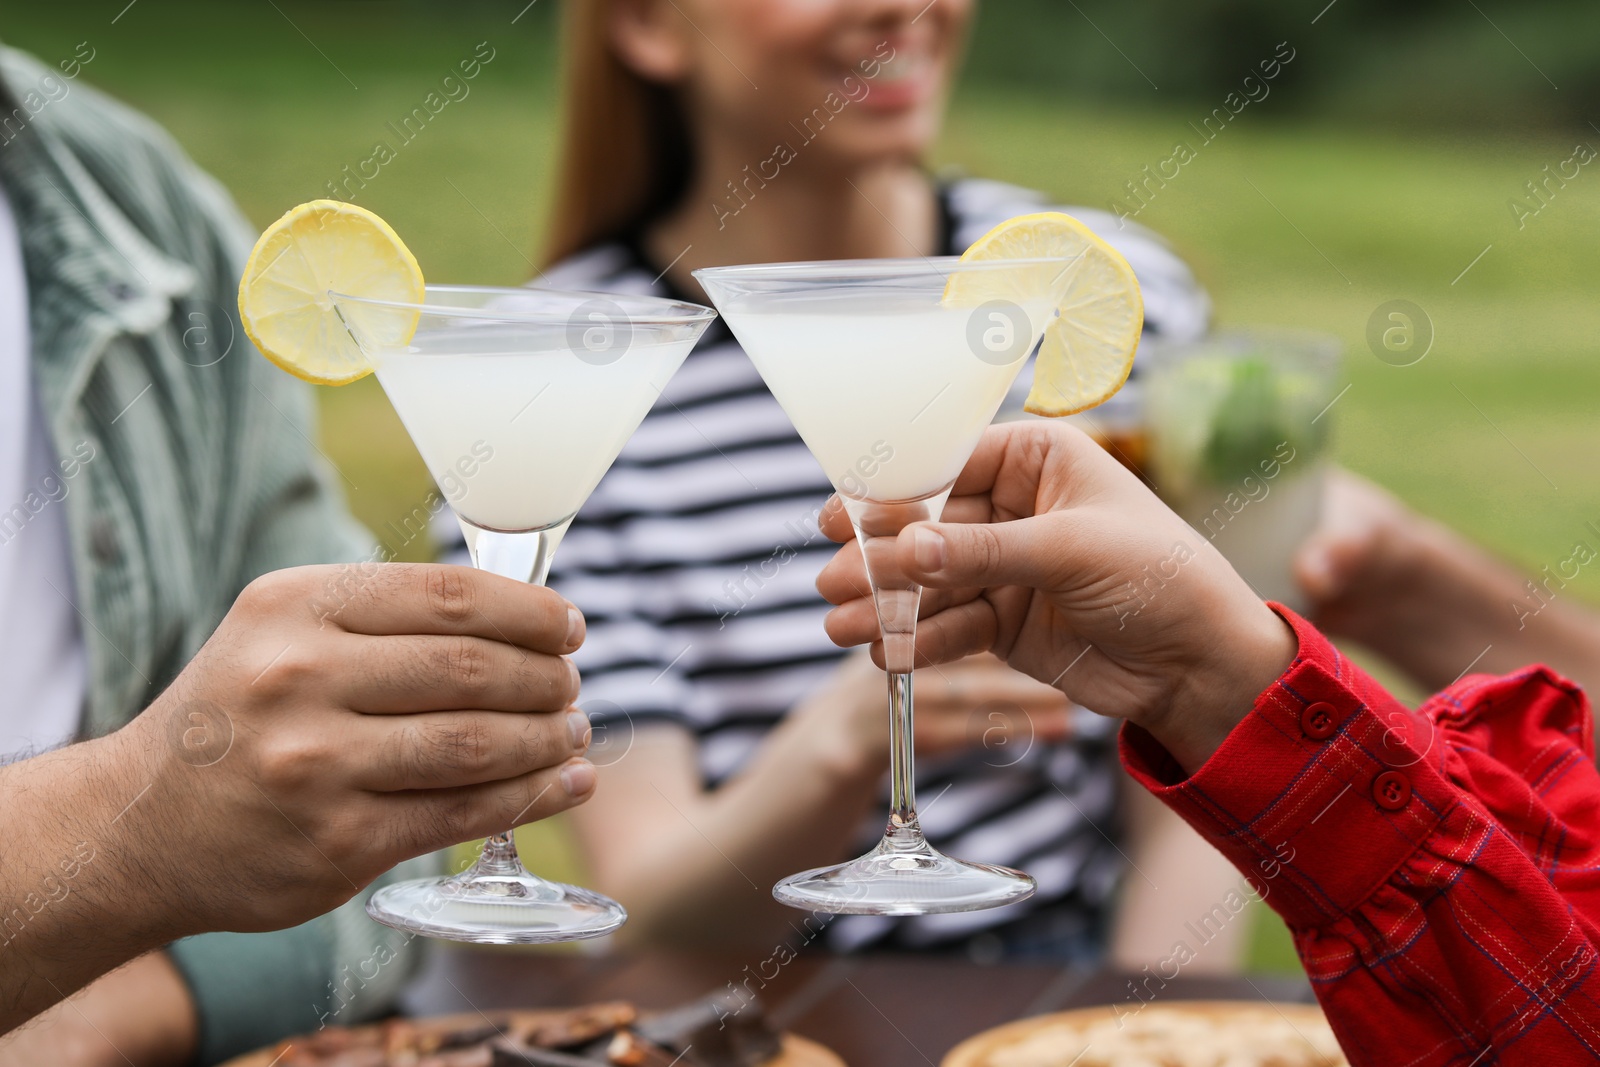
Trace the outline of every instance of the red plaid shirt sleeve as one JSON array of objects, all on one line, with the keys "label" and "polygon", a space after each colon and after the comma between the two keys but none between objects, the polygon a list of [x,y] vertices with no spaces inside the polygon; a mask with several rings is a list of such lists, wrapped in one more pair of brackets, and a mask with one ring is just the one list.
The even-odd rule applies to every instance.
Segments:
[{"label": "red plaid shirt sleeve", "polygon": [[1580,689],[1541,666],[1503,677],[1468,676],[1411,712],[1335,649],[1313,626],[1275,604],[1300,637],[1298,655],[1207,763],[1192,777],[1143,729],[1125,725],[1120,746],[1126,769],[1228,856],[1288,924],[1317,996],[1352,1064],[1402,1067],[1537,1064],[1541,1067],[1600,1062],[1600,776],[1594,765],[1588,703]]}]

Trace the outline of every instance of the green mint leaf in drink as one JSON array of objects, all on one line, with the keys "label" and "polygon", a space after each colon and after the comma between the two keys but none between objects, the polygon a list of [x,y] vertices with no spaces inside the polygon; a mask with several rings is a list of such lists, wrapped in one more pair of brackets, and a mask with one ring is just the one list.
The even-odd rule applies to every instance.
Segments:
[{"label": "green mint leaf in drink", "polygon": [[1281,444],[1305,440],[1306,432],[1297,431],[1286,407],[1277,372],[1265,355],[1245,355],[1231,361],[1231,380],[1222,399],[1214,410],[1209,437],[1200,454],[1200,470],[1205,480],[1217,485],[1230,485],[1259,472],[1260,463],[1271,459]]}]

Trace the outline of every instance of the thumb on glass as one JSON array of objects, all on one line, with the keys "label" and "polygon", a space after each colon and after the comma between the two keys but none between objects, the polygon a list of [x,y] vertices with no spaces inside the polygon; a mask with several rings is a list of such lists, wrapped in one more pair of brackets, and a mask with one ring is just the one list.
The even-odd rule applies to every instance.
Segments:
[{"label": "thumb on glass", "polygon": [[1036,516],[999,523],[918,523],[907,527],[899,536],[898,552],[907,575],[931,588],[1018,586],[1045,588],[1052,584],[1061,553],[1046,516]]}]

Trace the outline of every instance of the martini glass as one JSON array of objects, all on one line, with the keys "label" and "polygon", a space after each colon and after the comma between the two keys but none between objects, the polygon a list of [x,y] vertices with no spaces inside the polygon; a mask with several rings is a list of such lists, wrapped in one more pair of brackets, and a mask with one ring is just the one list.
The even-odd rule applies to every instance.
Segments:
[{"label": "martini glass", "polygon": [[909,523],[938,519],[956,478],[1051,319],[1068,282],[1071,260],[1059,259],[971,262],[942,258],[791,263],[701,269],[694,273],[839,493],[863,551],[883,639],[891,726],[890,815],[883,840],[858,860],[794,874],[775,885],[774,898],[793,907],[834,914],[912,915],[979,910],[1019,901],[1034,893],[1034,879],[1016,870],[946,857],[928,843],[919,824],[914,792],[913,721],[913,650],[921,591],[895,564],[896,535]]},{"label": "martini glass", "polygon": [[[421,305],[330,294],[341,319],[364,353],[431,473],[459,519],[475,568],[542,586],[557,545],[578,511],[715,314],[709,308],[655,298],[541,290],[428,285]],[[523,868],[509,829],[486,840],[476,864],[453,877],[410,880],[385,887],[371,897],[367,910],[378,922],[421,935],[482,943],[544,943],[597,937],[612,932],[627,919],[621,905],[594,891],[540,879]]]}]

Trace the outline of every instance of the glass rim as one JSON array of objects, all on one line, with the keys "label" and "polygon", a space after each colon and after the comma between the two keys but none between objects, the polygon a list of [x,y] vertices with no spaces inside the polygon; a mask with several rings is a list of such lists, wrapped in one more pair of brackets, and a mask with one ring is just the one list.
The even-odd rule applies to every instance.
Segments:
[{"label": "glass rim", "polygon": [[[633,326],[686,326],[709,322],[718,315],[714,309],[700,304],[649,295],[525,286],[508,287],[443,284],[425,284],[423,302],[381,299],[328,290],[327,295],[333,302],[414,311],[424,315],[443,315],[455,318],[472,318],[498,322],[567,323],[575,309],[592,300],[604,300],[616,305],[626,314],[628,323]],[[559,309],[549,308],[498,309],[461,302],[427,302],[427,298],[436,294],[443,296],[525,297],[529,295],[563,298],[572,303]],[[644,305],[656,309],[654,313],[635,315],[629,311],[629,304]]]},{"label": "glass rim", "polygon": [[821,260],[730,265],[699,268],[689,272],[700,281],[775,279],[779,280],[832,282],[912,275],[946,275],[954,271],[996,270],[1070,263],[1080,256],[1068,255],[967,261],[955,256]]}]

